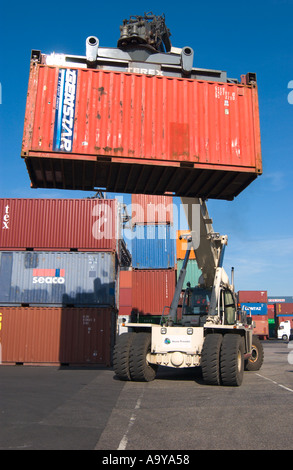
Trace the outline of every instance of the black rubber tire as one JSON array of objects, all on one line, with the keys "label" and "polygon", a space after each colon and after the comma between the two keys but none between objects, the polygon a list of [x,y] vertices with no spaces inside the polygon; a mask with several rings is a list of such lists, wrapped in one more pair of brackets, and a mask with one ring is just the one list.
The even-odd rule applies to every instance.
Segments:
[{"label": "black rubber tire", "polygon": [[250,371],[256,371],[260,369],[263,363],[264,358],[264,354],[263,347],[257,335],[253,335],[252,340],[252,353],[251,357],[246,360],[245,363],[245,370]]},{"label": "black rubber tire", "polygon": [[143,381],[147,382],[151,381],[155,379],[158,367],[157,365],[149,363],[146,358],[147,354],[151,351],[151,334],[149,333],[144,332],[135,334],[132,344],[130,355],[130,371],[131,379],[135,381]]},{"label": "black rubber tire", "polygon": [[239,386],[242,384],[244,371],[244,339],[238,334],[225,334],[223,338],[221,352],[220,363],[221,375],[221,379],[222,385],[229,386]]},{"label": "black rubber tire", "polygon": [[204,342],[201,360],[202,375],[204,380],[206,384],[213,385],[220,385],[221,381],[220,370],[220,353],[222,341],[223,337],[222,334],[212,334],[207,335]]},{"label": "black rubber tire", "polygon": [[129,333],[124,333],[118,336],[116,342],[113,353],[113,368],[116,375],[120,380],[124,380],[126,381],[131,380],[130,372],[129,368],[130,354],[131,346],[134,338],[136,334],[132,332],[127,332]]}]

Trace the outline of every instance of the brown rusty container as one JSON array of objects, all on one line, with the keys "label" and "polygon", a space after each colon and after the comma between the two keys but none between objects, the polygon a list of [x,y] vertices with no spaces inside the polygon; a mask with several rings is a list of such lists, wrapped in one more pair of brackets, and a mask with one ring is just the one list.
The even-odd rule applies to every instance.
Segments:
[{"label": "brown rusty container", "polygon": [[267,291],[238,291],[238,302],[241,303],[267,303]]},{"label": "brown rusty container", "polygon": [[[175,269],[157,270],[146,269],[148,270],[133,270],[132,287],[132,310],[134,314],[145,315],[160,315],[163,313],[164,307],[170,307],[174,295],[176,282],[175,273]],[[165,314],[169,315],[169,309],[165,309]]]},{"label": "brown rusty container", "polygon": [[0,250],[26,250],[79,251],[118,251],[118,213],[116,200],[82,199],[10,199],[1,198],[0,203],[1,228],[0,233]]},{"label": "brown rusty container", "polygon": [[267,339],[269,336],[269,329],[268,316],[266,315],[251,315],[253,322],[254,320],[255,326],[253,332],[253,334],[257,335],[263,339]]},{"label": "brown rusty container", "polygon": [[69,364],[74,365],[99,365],[110,366],[116,320],[116,316],[113,310],[109,308],[48,308],[0,307],[0,329],[2,364],[16,364],[14,363],[49,365]]},{"label": "brown rusty container", "polygon": [[36,63],[32,59],[30,72],[25,116],[22,152],[33,187],[87,190],[102,188],[109,192],[162,195],[167,193],[179,196],[191,196],[229,200],[235,197],[262,173],[258,96],[256,84],[222,82],[89,69],[63,68]]},{"label": "brown rusty container", "polygon": [[288,314],[293,316],[293,303],[276,303],[275,312],[276,310],[276,315],[288,315]]}]

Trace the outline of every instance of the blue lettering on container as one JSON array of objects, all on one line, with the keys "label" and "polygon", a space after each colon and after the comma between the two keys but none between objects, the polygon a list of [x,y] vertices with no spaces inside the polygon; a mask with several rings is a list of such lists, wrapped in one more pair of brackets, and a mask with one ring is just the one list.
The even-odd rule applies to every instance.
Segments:
[{"label": "blue lettering on container", "polygon": [[56,103],[53,150],[60,151],[71,152],[73,146],[74,124],[76,97],[77,74],[77,70],[67,69],[60,69],[58,79]]}]

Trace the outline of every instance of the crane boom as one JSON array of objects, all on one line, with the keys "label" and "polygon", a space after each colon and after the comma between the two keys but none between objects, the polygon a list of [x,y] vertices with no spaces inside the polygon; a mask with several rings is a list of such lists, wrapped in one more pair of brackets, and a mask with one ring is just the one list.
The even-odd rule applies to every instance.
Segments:
[{"label": "crane boom", "polygon": [[206,203],[205,201],[199,198],[186,198],[182,197],[181,201],[183,205],[186,217],[191,235],[193,248],[195,253],[198,265],[202,272],[203,277],[202,282],[206,288],[210,288],[214,285],[215,273],[216,269],[223,266],[223,259],[225,247],[227,245],[228,239],[227,235],[221,235],[214,231],[211,218],[210,218]]}]

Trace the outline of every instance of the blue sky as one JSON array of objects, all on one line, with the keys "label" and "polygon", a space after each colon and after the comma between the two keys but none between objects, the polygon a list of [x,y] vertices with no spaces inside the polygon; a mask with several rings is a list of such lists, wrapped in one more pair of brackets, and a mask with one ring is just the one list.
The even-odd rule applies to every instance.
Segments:
[{"label": "blue sky", "polygon": [[[45,53],[55,52],[85,55],[85,39],[91,35],[98,36],[101,47],[115,47],[119,36],[119,26],[124,18],[150,11],[158,15],[165,14],[167,27],[171,30],[171,42],[174,47],[191,46],[195,53],[194,63],[197,67],[225,70],[231,78],[239,78],[248,72],[256,72],[258,81],[263,165],[263,174],[233,201],[208,201],[208,206],[215,230],[228,235],[229,239],[225,262],[227,273],[234,265],[236,290],[267,290],[270,295],[293,295],[293,223],[292,219],[293,143],[293,104],[289,104],[288,95],[292,89],[287,86],[293,78],[293,57],[292,34],[293,0],[264,0],[251,3],[230,1],[188,2],[162,1],[136,2],[132,1],[90,2],[86,0],[82,2],[52,0],[49,4],[33,1],[15,4],[11,2],[1,6],[0,31],[0,73],[1,93],[0,116],[0,197],[84,197],[90,194],[78,192],[30,189],[30,183],[24,163],[20,156],[31,49],[38,49]],[[124,201],[129,204],[129,196]]]}]

